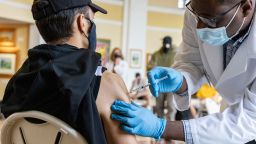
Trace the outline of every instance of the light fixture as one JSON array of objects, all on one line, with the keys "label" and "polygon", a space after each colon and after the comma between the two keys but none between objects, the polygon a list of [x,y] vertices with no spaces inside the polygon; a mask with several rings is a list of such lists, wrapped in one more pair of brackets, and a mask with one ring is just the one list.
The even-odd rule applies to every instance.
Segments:
[{"label": "light fixture", "polygon": [[4,42],[0,42],[0,45],[3,47],[13,47],[14,45],[15,44],[11,41],[2,41]]}]

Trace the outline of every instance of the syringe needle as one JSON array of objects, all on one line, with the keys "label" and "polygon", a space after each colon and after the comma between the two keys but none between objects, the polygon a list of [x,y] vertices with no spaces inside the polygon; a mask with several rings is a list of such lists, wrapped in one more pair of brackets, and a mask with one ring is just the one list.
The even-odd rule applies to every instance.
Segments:
[{"label": "syringe needle", "polygon": [[[151,85],[152,84],[148,83],[147,84],[140,86],[139,87],[135,89],[130,92],[131,93],[136,91],[137,92]],[[167,76],[163,77],[158,79],[157,78],[155,82],[156,84],[163,80],[167,79],[169,77]]]}]

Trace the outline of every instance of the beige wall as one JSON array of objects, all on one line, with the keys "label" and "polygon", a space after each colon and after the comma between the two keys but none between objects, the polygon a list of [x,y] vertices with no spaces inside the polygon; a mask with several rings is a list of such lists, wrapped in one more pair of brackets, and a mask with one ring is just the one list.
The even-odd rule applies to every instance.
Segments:
[{"label": "beige wall", "polygon": [[27,8],[21,8],[17,6],[15,7],[4,3],[0,3],[0,18],[10,19],[13,20],[25,22],[32,23],[34,22],[32,16],[30,9],[31,9],[29,5],[28,6]]},{"label": "beige wall", "polygon": [[162,41],[163,37],[168,35],[172,37],[173,38],[173,42],[174,46],[178,47],[180,45],[181,39],[181,31],[177,30],[169,31],[163,32],[165,31],[148,30],[147,37],[147,53],[151,53],[151,54],[160,49],[162,45]]},{"label": "beige wall", "polygon": [[149,0],[149,5],[154,6],[168,7],[171,8],[177,8],[178,2],[178,0]]},{"label": "beige wall", "polygon": [[9,1],[21,3],[29,4],[33,3],[33,0],[9,0]]},{"label": "beige wall", "polygon": [[148,12],[148,24],[149,26],[153,26],[165,28],[173,28],[171,29],[176,28],[181,29],[183,25],[183,16],[181,15],[165,13],[157,12]]},{"label": "beige wall", "polygon": [[97,38],[106,39],[112,40],[111,41],[111,50],[116,47],[121,47],[122,37],[122,26],[106,24],[98,23],[97,26]]},{"label": "beige wall", "polygon": [[0,78],[0,100],[4,99],[3,98],[5,89],[7,84],[9,80],[8,78]]},{"label": "beige wall", "polygon": [[162,41],[163,37],[168,35],[172,37],[173,39],[173,43],[177,48],[180,44],[182,39],[182,35],[183,19],[183,15],[173,14],[171,13],[155,12],[150,11],[148,14],[148,22],[147,41],[147,53],[152,53],[158,50],[162,45]]},{"label": "beige wall", "polygon": [[104,19],[108,20],[121,21],[123,20],[123,6],[115,5],[107,4],[99,2],[97,2],[95,3],[102,7],[108,11],[108,14],[96,13],[96,18]]},{"label": "beige wall", "polygon": [[[123,6],[121,5],[115,5],[107,4],[95,1],[97,2],[95,3],[105,8],[108,12],[108,14],[107,15],[99,13],[96,13],[95,20],[96,20],[97,28],[97,38],[111,40],[111,48],[110,52],[111,52],[113,48],[118,47],[122,49],[122,30],[123,12]],[[97,21],[98,20],[100,21]]]}]

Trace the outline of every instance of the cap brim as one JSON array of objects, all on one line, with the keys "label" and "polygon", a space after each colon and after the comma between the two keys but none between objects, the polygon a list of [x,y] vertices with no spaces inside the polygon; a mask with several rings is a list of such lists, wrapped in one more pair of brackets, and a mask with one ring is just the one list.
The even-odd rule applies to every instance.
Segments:
[{"label": "cap brim", "polygon": [[104,14],[107,14],[107,11],[99,6],[93,3],[90,3],[89,5],[95,13],[96,12],[98,11]]}]

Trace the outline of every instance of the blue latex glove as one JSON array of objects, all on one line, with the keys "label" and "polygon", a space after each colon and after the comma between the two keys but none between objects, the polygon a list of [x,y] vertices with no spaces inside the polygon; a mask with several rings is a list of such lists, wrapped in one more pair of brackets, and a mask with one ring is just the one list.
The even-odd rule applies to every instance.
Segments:
[{"label": "blue latex glove", "polygon": [[[149,71],[148,73],[148,77],[150,85],[150,90],[152,94],[156,97],[158,97],[159,92],[162,93],[178,92],[181,87],[183,82],[183,75],[178,71],[174,69],[165,67],[156,67]],[[156,83],[156,80],[166,76],[168,76],[168,78],[159,82],[160,83]]]},{"label": "blue latex glove", "polygon": [[157,117],[149,110],[145,108],[139,106],[132,102],[131,104],[123,102],[123,101],[116,100],[112,106],[111,107],[112,111],[116,112],[117,113],[111,115],[111,118],[120,122],[121,122],[121,128],[125,131],[131,134],[135,134],[141,136],[152,137],[156,139],[160,139],[160,138],[163,133],[165,129],[166,124],[166,120],[165,119],[161,119]]}]

